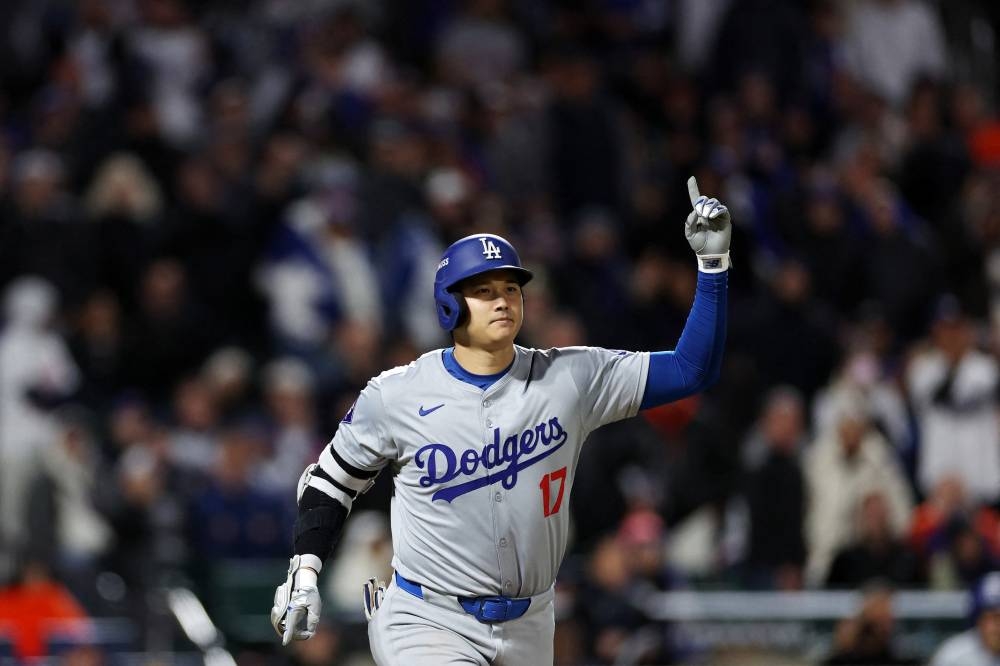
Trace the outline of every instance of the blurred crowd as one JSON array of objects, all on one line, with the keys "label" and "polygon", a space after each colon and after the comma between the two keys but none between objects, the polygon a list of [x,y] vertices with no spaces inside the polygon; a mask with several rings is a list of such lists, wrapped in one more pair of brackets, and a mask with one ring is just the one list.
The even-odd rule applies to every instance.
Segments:
[{"label": "blurred crowd", "polygon": [[[214,572],[234,561],[288,557],[298,475],[318,454],[367,378],[449,342],[436,323],[431,285],[441,250],[467,233],[491,231],[511,239],[538,278],[527,288],[523,345],[542,347],[587,344],[642,350],[672,349],[694,296],[695,264],[683,235],[688,175],[732,208],[735,221],[727,346],[722,378],[710,391],[595,432],[583,454],[573,496],[574,542],[559,583],[558,663],[666,662],[679,657],[668,627],[650,624],[640,601],[651,591],[697,586],[763,590],[881,586],[960,590],[1000,563],[1000,439],[997,353],[1000,349],[1000,121],[996,100],[998,6],[970,0],[408,0],[26,0],[0,3],[0,584],[0,610],[37,592],[66,617],[127,616],[141,620],[136,643],[149,645],[150,592],[182,579],[210,598]],[[360,548],[385,553],[391,479],[387,476],[356,505]],[[340,548],[344,605],[354,604],[370,553]],[[339,646],[334,622],[317,648],[299,648],[302,663],[332,662]],[[14,655],[46,651],[39,626],[18,629]]]}]

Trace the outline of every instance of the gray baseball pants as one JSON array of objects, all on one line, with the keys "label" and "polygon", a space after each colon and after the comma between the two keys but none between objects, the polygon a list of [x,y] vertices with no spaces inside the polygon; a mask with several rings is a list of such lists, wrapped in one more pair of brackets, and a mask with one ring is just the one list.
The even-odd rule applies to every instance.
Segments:
[{"label": "gray baseball pants", "polygon": [[386,590],[382,603],[369,622],[368,631],[372,653],[378,666],[549,666],[553,665],[554,589],[533,597],[527,612],[519,618],[500,623],[482,623],[463,609],[456,598],[423,588],[423,600],[399,588],[393,578]]}]

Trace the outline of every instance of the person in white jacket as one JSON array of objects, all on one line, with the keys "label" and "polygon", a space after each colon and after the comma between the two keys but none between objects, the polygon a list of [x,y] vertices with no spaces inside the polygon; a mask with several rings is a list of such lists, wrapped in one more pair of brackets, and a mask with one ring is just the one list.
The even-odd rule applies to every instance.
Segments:
[{"label": "person in white jacket", "polygon": [[57,310],[57,292],[53,286],[41,278],[26,276],[13,281],[4,292],[3,325],[0,329],[0,576],[7,563],[3,559],[24,546],[26,531],[24,515],[28,483],[33,479],[43,450],[52,446],[58,437],[58,422],[43,404],[71,394],[79,386],[79,372],[62,337],[50,327]]},{"label": "person in white jacket", "polygon": [[889,442],[870,425],[866,404],[860,394],[842,391],[833,409],[835,417],[830,427],[820,433],[807,451],[804,465],[807,491],[806,536],[808,555],[806,566],[806,582],[812,586],[820,586],[825,580],[834,555],[840,548],[853,542],[857,537],[857,509],[866,496],[876,491],[884,496],[888,504],[890,524],[895,536],[901,536],[908,526],[913,506],[912,496],[901,467]]}]

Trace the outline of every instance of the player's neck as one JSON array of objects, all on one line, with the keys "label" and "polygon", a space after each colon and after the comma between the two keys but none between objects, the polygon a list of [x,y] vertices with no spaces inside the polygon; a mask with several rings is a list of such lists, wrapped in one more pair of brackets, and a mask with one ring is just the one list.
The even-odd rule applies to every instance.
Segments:
[{"label": "player's neck", "polygon": [[513,360],[515,352],[513,344],[494,350],[465,346],[456,341],[454,348],[454,358],[463,369],[475,375],[489,375],[498,373],[509,367]]}]

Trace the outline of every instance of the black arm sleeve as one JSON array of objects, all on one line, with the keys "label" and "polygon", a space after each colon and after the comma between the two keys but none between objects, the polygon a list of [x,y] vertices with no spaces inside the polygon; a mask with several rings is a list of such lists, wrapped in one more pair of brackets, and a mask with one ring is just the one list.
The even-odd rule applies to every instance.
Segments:
[{"label": "black arm sleeve", "polygon": [[299,510],[294,529],[293,544],[295,555],[313,554],[325,561],[339,541],[349,510],[339,502],[313,487],[306,487],[298,504]]}]

